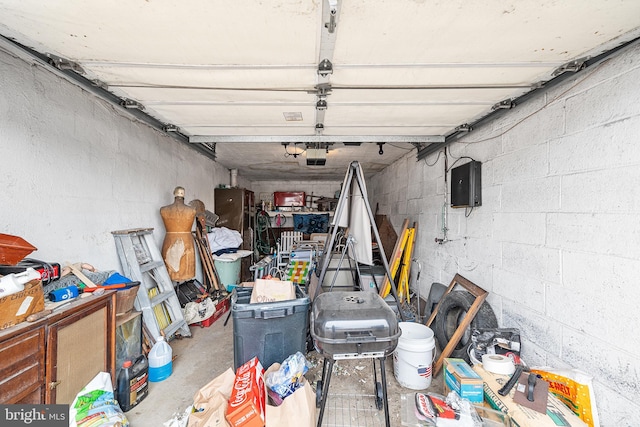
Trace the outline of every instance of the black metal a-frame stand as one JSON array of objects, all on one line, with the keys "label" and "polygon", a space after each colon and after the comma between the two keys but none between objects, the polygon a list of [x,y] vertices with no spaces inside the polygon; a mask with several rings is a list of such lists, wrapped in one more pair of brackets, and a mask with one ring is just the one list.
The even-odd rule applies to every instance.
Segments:
[{"label": "black metal a-frame stand", "polygon": [[[331,227],[330,238],[325,247],[322,260],[322,265],[318,283],[313,296],[313,301],[317,297],[324,281],[329,264],[331,260],[341,218],[344,211],[353,207],[348,203],[349,199],[353,200],[355,187],[353,183],[354,177],[363,199],[369,221],[369,226],[373,232],[380,251],[386,274],[390,283],[392,293],[395,299],[401,319],[405,321],[404,315],[399,303],[396,286],[390,270],[377,228],[375,226],[375,220],[368,201],[366,189],[360,166],[357,161],[352,161],[346,175]],[[376,403],[378,409],[384,408],[386,427],[390,427],[385,366],[386,348],[382,353],[372,358],[373,365]],[[329,357],[325,356],[323,367],[322,379],[317,383],[316,405],[320,410],[317,421],[317,427],[322,425],[330,382],[333,365],[337,356],[334,354]],[[353,249],[353,240],[352,236],[348,236],[345,244],[339,264],[337,268],[339,270],[346,252],[349,248]],[[379,365],[381,383],[376,380],[376,365]],[[338,272],[337,270],[333,280],[335,282]],[[355,356],[344,356],[350,358]]]},{"label": "black metal a-frame stand", "polygon": [[317,286],[313,296],[313,300],[318,295],[324,281],[333,253],[333,248],[336,242],[336,237],[340,226],[339,221],[345,209],[350,209],[349,200],[354,194],[354,178],[359,190],[363,197],[364,204],[367,212],[369,221],[379,249],[386,276],[390,284],[390,290],[396,302],[401,321],[406,320],[398,299],[396,284],[391,274],[390,270],[378,230],[375,226],[375,219],[368,200],[364,178],[358,161],[352,161],[350,165],[344,180],[342,189],[331,226],[329,240],[326,242],[322,260],[322,265]]}]

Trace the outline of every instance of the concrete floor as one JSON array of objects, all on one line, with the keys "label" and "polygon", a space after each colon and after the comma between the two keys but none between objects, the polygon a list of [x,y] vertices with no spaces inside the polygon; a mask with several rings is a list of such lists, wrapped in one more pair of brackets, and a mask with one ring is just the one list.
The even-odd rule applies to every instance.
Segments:
[{"label": "concrete floor", "polygon": [[[137,406],[126,413],[132,427],[160,427],[177,415],[183,413],[193,402],[194,394],[203,386],[227,369],[233,367],[233,323],[232,318],[224,325],[228,312],[210,326],[205,328],[191,326],[192,337],[170,341],[174,357],[172,376],[160,383],[150,383],[148,397]],[[371,359],[356,359],[347,361],[337,361],[332,378],[323,426],[384,426],[384,411],[375,409],[373,372]],[[391,426],[401,426],[401,395],[413,392],[400,386],[393,374],[393,359],[390,355],[385,363],[386,368],[390,419]],[[316,382],[321,376],[323,358],[313,351],[305,355],[314,367],[305,375],[315,389]],[[428,391],[442,394],[442,375],[438,374],[432,381]],[[345,404],[350,399],[356,408],[345,415],[339,405]]]}]

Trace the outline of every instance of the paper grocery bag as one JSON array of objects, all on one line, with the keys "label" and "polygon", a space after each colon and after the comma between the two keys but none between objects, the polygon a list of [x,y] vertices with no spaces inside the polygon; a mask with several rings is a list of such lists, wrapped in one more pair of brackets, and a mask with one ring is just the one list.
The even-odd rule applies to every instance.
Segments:
[{"label": "paper grocery bag", "polygon": [[293,283],[290,281],[285,281],[277,280],[257,279],[254,284],[251,296],[250,303],[260,303],[282,301],[291,300],[296,298]]},{"label": "paper grocery bag", "polygon": [[225,414],[228,400],[231,394],[235,378],[235,374],[230,367],[225,372],[200,389],[194,396],[194,412],[189,415],[188,427],[228,427],[229,425],[225,418]]},{"label": "paper grocery bag", "polygon": [[266,427],[314,427],[316,424],[316,416],[315,395],[309,382],[305,381],[303,386],[299,388],[292,394],[286,397],[280,406],[275,406],[267,405],[266,410]]}]

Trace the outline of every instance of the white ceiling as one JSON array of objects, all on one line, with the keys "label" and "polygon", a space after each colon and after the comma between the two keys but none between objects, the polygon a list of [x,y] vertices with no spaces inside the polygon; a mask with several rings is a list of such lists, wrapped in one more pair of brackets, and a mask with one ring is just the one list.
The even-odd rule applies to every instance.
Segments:
[{"label": "white ceiling", "polygon": [[[471,124],[491,113],[499,102],[509,103],[553,78],[556,70],[573,60],[591,58],[640,36],[640,0],[513,0],[271,0],[194,0],[186,2],[171,0],[0,0],[0,34],[44,56],[59,57],[79,65],[86,81],[96,81],[121,100],[137,101],[156,124],[177,126],[176,137],[192,144],[202,144],[201,151],[216,156],[217,161],[249,179],[341,179],[351,160],[359,160],[369,176],[409,151],[444,141],[461,125]],[[306,144],[329,149],[325,166],[307,166],[305,156],[286,156],[282,141],[289,141],[288,151],[293,153],[295,141],[301,153]],[[331,72],[318,72],[324,59],[331,61]],[[342,141],[364,141],[360,147],[345,147]],[[302,120],[285,121],[285,113],[296,113]],[[327,109],[317,109],[317,101],[326,101]],[[376,142],[385,142],[381,156]],[[55,59],[60,68],[69,68]]]}]

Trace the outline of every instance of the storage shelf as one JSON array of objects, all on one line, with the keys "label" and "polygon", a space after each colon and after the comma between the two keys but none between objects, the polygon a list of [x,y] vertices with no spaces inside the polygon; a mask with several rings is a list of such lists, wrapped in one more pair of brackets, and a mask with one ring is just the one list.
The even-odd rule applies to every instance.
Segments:
[{"label": "storage shelf", "polygon": [[327,214],[331,217],[333,216],[335,212],[333,211],[266,211],[267,213],[270,217],[274,217],[278,215],[281,215],[285,217],[293,217],[293,214],[298,214],[302,215],[311,214]]}]

